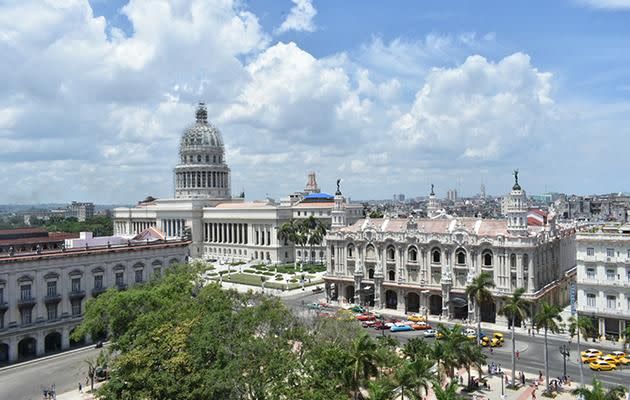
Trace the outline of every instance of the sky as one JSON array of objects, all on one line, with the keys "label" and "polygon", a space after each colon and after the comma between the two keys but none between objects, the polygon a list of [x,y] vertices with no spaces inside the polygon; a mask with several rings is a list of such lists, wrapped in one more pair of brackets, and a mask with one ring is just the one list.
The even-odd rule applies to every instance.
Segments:
[{"label": "sky", "polygon": [[353,199],[383,199],[402,192],[408,196],[426,196],[433,182],[440,197],[449,189],[458,189],[461,195],[475,195],[483,182],[489,194],[502,195],[512,187],[512,170],[518,169],[521,184],[529,194],[551,191],[582,194],[630,191],[627,164],[630,140],[630,0],[478,1],[252,0],[0,0],[0,179],[0,203],[91,201],[100,204],[131,204],[148,196],[173,197],[173,173],[182,131],[194,121],[195,104],[205,101],[211,122],[222,132],[235,195],[244,190],[248,199],[279,198],[304,187],[308,171],[316,171],[321,190],[333,193],[336,179],[341,177],[343,194]]}]

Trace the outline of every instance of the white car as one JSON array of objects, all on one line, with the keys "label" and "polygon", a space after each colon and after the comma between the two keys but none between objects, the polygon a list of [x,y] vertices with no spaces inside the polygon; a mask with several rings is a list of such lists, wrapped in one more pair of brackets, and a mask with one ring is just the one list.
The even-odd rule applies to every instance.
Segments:
[{"label": "white car", "polygon": [[476,334],[476,330],[471,328],[466,328],[463,333],[464,333],[465,336],[475,336]]},{"label": "white car", "polygon": [[426,338],[435,337],[437,333],[438,332],[434,329],[428,329],[423,332],[424,337]]}]

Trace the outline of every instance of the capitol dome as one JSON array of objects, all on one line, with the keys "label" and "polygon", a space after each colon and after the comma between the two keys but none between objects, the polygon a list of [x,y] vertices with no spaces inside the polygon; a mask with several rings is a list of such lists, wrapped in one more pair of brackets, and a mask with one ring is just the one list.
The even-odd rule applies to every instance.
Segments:
[{"label": "capitol dome", "polygon": [[207,120],[207,110],[204,103],[200,103],[196,111],[196,123],[184,130],[180,145],[182,148],[190,146],[212,146],[223,147],[223,141],[220,131]]},{"label": "capitol dome", "polygon": [[230,170],[225,161],[225,153],[223,140],[220,131],[207,120],[207,110],[204,103],[199,103],[196,112],[196,122],[184,130],[179,147],[179,156],[180,160],[174,171],[175,191],[175,197],[188,199],[199,198],[225,199],[231,197],[230,186]]}]

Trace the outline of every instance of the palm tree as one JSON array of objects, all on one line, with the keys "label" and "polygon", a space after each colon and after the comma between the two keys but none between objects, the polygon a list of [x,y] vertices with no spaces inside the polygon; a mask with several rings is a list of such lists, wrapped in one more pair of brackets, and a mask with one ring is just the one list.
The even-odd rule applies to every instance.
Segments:
[{"label": "palm tree", "polygon": [[546,381],[546,389],[547,393],[551,393],[549,382],[548,350],[548,330],[556,334],[559,330],[558,322],[562,321],[561,310],[558,306],[550,304],[547,302],[542,302],[538,312],[534,317],[534,322],[538,331],[540,328],[544,328],[545,349],[544,354],[544,358]]},{"label": "palm tree", "polygon": [[367,381],[369,378],[378,374],[378,369],[377,344],[365,333],[363,333],[353,341],[350,351],[349,360],[349,365],[351,373],[351,387],[353,394],[355,400],[358,398],[359,389],[363,381]]},{"label": "palm tree", "polygon": [[461,358],[462,349],[467,340],[463,334],[461,325],[457,324],[450,328],[449,328],[441,324],[438,327],[438,331],[442,336],[442,340],[444,343],[444,351],[442,360],[444,367],[447,372],[447,376],[452,377],[454,374],[454,369],[462,365]]},{"label": "palm tree", "polygon": [[516,381],[516,377],[515,373],[516,369],[516,359],[515,355],[516,351],[515,338],[515,325],[516,319],[523,320],[526,318],[528,311],[528,306],[529,302],[522,297],[526,289],[518,287],[512,295],[506,299],[500,313],[511,319],[512,347],[512,385],[514,385]]},{"label": "palm tree", "polygon": [[[577,317],[571,317],[569,321],[570,323],[569,328],[572,337],[574,332],[577,334],[577,353],[579,357],[581,355],[580,342],[580,334],[586,338],[588,334],[593,328],[592,320],[590,318],[578,315]],[[584,384],[583,364],[580,359],[580,384],[583,388]]]},{"label": "palm tree", "polygon": [[630,326],[626,326],[626,327],[622,334],[623,336],[623,349],[621,349],[625,352],[627,347],[630,343]]},{"label": "palm tree", "polygon": [[310,253],[312,253],[312,246],[319,246],[323,241],[327,230],[325,224],[320,220],[315,218],[311,215],[301,223],[302,227],[302,231],[305,237],[305,244],[308,244],[310,249]]},{"label": "palm tree", "polygon": [[414,360],[423,358],[425,359],[429,357],[431,349],[427,342],[423,339],[419,337],[413,337],[407,342],[403,348],[404,355],[413,361]]},{"label": "palm tree", "polygon": [[433,389],[435,396],[437,400],[460,400],[465,398],[457,393],[458,385],[456,382],[452,381],[444,388],[438,383],[433,383]]},{"label": "palm tree", "polygon": [[417,399],[422,399],[423,390],[426,396],[431,385],[435,380],[434,374],[431,370],[434,364],[433,361],[423,358],[417,358],[417,359],[405,362],[402,367],[396,370],[396,379],[401,390],[401,398],[405,398],[404,389],[409,389]]},{"label": "palm tree", "polygon": [[368,382],[368,392],[370,400],[392,400],[394,396],[394,392],[395,386],[390,380],[386,379],[380,379],[382,380],[372,381]]},{"label": "palm tree", "polygon": [[465,366],[468,376],[467,385],[470,389],[472,383],[471,378],[471,367],[476,367],[479,372],[479,377],[481,377],[482,371],[481,373],[482,366],[485,362],[487,357],[482,351],[480,346],[467,341],[465,342],[460,351],[460,359],[461,363]]},{"label": "palm tree", "polygon": [[602,385],[603,384],[594,377],[592,383],[593,388],[590,390],[585,387],[581,387],[576,389],[572,391],[572,394],[581,396],[585,400],[618,400],[626,393],[626,389],[622,386],[616,386],[609,389],[606,393]]},{"label": "palm tree", "polygon": [[474,278],[470,284],[466,288],[466,294],[470,301],[474,304],[475,310],[475,315],[477,319],[477,336],[476,341],[478,345],[481,345],[479,336],[481,331],[480,325],[481,323],[480,308],[482,304],[491,302],[494,300],[490,289],[496,286],[495,285],[492,276],[487,272],[484,271]]},{"label": "palm tree", "polygon": [[[302,235],[300,231],[299,221],[292,219],[287,222],[283,223],[278,230],[277,236],[280,241],[288,243],[293,243],[297,246],[303,245],[303,239]],[[294,268],[297,268],[297,259],[294,259]]]}]

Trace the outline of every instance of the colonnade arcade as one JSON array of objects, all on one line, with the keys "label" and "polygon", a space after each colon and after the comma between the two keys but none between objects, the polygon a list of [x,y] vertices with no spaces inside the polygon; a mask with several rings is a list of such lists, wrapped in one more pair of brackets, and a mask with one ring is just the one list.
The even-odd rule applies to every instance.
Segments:
[{"label": "colonnade arcade", "polygon": [[217,171],[176,171],[176,189],[205,188],[229,188],[229,178],[227,172]]}]

